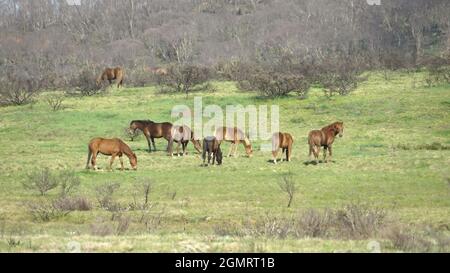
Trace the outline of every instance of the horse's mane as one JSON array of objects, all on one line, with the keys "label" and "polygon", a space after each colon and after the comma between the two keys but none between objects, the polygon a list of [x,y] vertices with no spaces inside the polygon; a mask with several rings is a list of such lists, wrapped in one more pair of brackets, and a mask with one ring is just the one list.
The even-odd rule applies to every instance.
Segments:
[{"label": "horse's mane", "polygon": [[334,123],[322,128],[321,130],[324,131],[333,130],[333,132],[336,125],[342,123],[340,122],[336,122]]}]

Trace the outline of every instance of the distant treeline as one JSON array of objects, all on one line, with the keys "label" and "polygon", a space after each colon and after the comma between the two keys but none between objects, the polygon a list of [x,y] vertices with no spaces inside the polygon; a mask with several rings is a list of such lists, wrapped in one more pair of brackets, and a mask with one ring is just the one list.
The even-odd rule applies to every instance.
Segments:
[{"label": "distant treeline", "polygon": [[369,5],[366,0],[135,0],[81,0],[81,6],[69,5],[66,0],[0,0],[0,82],[10,77],[40,80],[40,86],[48,88],[59,88],[78,84],[80,75],[87,72],[97,75],[105,66],[123,66],[127,72],[126,84],[138,85],[145,81],[142,77],[151,66],[192,65],[213,68],[219,72],[225,67],[236,69],[236,63],[261,67],[281,68],[285,71],[294,71],[300,67],[326,67],[331,63],[334,68],[342,66],[360,70],[379,68],[393,69],[419,66],[432,55],[446,59],[450,50],[450,0],[403,0],[381,1],[381,5]]}]

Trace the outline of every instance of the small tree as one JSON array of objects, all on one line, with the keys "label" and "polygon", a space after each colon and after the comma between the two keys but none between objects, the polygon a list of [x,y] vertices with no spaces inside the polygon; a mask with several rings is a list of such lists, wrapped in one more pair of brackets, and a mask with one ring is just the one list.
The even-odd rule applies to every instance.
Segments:
[{"label": "small tree", "polygon": [[282,176],[282,180],[279,184],[279,186],[282,191],[287,193],[288,197],[288,203],[287,207],[290,208],[295,194],[297,189],[294,181],[294,177],[292,173],[289,173]]},{"label": "small tree", "polygon": [[17,75],[11,72],[7,72],[3,78],[0,78],[0,105],[22,105],[30,103],[37,94],[41,86],[41,81],[35,78],[24,75]]},{"label": "small tree", "polygon": [[60,94],[56,94],[49,96],[46,101],[53,111],[58,111],[64,109],[63,101],[65,100],[65,96]]}]

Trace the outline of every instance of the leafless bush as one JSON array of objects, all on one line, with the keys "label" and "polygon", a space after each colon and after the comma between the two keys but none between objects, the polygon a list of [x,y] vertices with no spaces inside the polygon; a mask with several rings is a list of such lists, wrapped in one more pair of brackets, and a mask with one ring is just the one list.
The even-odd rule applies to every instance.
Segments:
[{"label": "leafless bush", "polygon": [[98,236],[103,237],[108,236],[114,233],[113,225],[112,224],[101,219],[97,219],[95,222],[90,225],[90,234],[94,236]]},{"label": "leafless bush", "polygon": [[249,78],[248,82],[251,88],[257,91],[261,96],[272,98],[286,96],[292,92],[296,92],[301,98],[305,98],[309,89],[310,85],[308,81],[302,76],[292,74],[288,73],[287,74],[274,72],[261,72],[254,75]]},{"label": "leafless bush", "polygon": [[69,171],[65,170],[67,171],[62,171],[58,176],[57,178],[59,182],[60,190],[60,197],[66,197],[70,194],[77,188],[80,186],[81,182],[80,180],[73,171]]},{"label": "leafless bush", "polygon": [[83,96],[92,96],[99,93],[103,91],[96,83],[96,76],[91,69],[83,69],[80,74],[73,78],[70,82],[70,86],[80,93]]},{"label": "leafless bush", "polygon": [[386,210],[379,208],[372,208],[366,205],[362,204],[350,204],[341,209],[337,210],[336,213],[335,225],[339,228],[339,232],[344,236],[352,238],[369,238],[374,235],[377,234],[381,227],[383,226],[386,215]]},{"label": "leafless bush", "polygon": [[30,103],[38,93],[41,87],[42,81],[25,73],[21,74],[10,72],[12,71],[7,71],[2,78],[0,76],[0,105],[22,105]]},{"label": "leafless bush", "polygon": [[288,195],[288,203],[287,208],[291,207],[292,202],[296,192],[296,187],[293,174],[291,173],[289,173],[282,176],[282,180],[279,184],[280,189]]},{"label": "leafless bush", "polygon": [[67,215],[73,211],[65,207],[60,205],[57,200],[50,200],[44,199],[46,200],[30,201],[25,204],[28,211],[31,215],[35,221],[48,222],[62,217]]},{"label": "leafless bush", "polygon": [[145,210],[149,209],[153,205],[149,198],[150,196],[151,191],[153,187],[152,183],[149,179],[140,183],[135,184],[135,188],[132,194],[133,202],[129,204],[129,209],[132,210]]},{"label": "leafless bush", "polygon": [[432,246],[431,243],[420,236],[411,232],[406,230],[399,227],[394,227],[385,235],[392,243],[394,248],[404,251],[409,252],[419,251],[422,252],[429,252]]},{"label": "leafless bush", "polygon": [[341,95],[346,95],[358,87],[358,79],[355,74],[342,72],[340,73],[328,73],[323,75],[321,82],[324,88],[324,92],[327,97],[331,97],[336,94]]},{"label": "leafless bush", "polygon": [[427,68],[428,72],[425,80],[427,87],[430,87],[444,83],[450,83],[450,61],[448,57],[429,57],[424,59],[421,64]]},{"label": "leafless bush", "polygon": [[120,184],[115,182],[109,182],[97,187],[96,190],[96,194],[97,200],[101,208],[108,211],[112,212],[116,212],[121,210],[122,208],[120,204],[113,199],[113,193],[120,188]]},{"label": "leafless bush", "polygon": [[202,67],[190,65],[172,65],[168,70],[168,74],[161,76],[160,81],[162,86],[168,86],[172,90],[176,92],[181,92],[187,95],[192,92],[194,87],[199,86],[206,83],[209,79],[209,69]]},{"label": "leafless bush", "polygon": [[49,96],[48,96],[46,100],[48,104],[51,108],[54,111],[58,111],[64,109],[64,107],[63,103],[65,99],[65,96],[60,94],[53,94]]},{"label": "leafless bush", "polygon": [[131,217],[129,216],[125,216],[123,214],[116,218],[116,222],[115,235],[120,236],[125,234],[129,228],[131,221]]},{"label": "leafless bush", "polygon": [[332,210],[328,210],[320,211],[316,209],[310,209],[303,213],[300,213],[298,217],[295,222],[295,236],[299,237],[323,238],[329,235],[330,230],[332,226],[332,220],[334,215]]},{"label": "leafless bush", "polygon": [[49,191],[57,187],[58,185],[58,176],[51,172],[49,168],[44,169],[35,171],[28,175],[26,180],[22,182],[22,186],[27,190],[37,191],[43,196]]},{"label": "leafless bush", "polygon": [[53,205],[55,208],[61,211],[89,211],[93,208],[90,202],[87,198],[83,197],[61,197],[54,200]]}]

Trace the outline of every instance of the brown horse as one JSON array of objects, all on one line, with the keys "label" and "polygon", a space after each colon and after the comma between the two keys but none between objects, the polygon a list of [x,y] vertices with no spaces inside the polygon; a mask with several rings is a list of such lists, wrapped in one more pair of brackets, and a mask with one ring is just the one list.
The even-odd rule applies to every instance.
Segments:
[{"label": "brown horse", "polygon": [[280,133],[275,133],[272,138],[272,148],[273,160],[274,164],[277,164],[279,150],[282,149],[282,154],[286,153],[286,161],[290,162],[291,160],[292,152],[292,148],[294,140],[292,136],[288,133],[284,133],[278,132]]},{"label": "brown horse", "polygon": [[[148,120],[135,120],[130,123],[130,131],[134,133],[138,129],[143,132],[147,139],[149,148],[149,152],[152,152],[151,144],[156,152],[156,148],[154,140],[156,138],[165,138],[168,142],[167,150],[171,156],[173,154],[173,142],[183,145],[183,153],[184,155],[189,139],[193,143],[196,150],[201,154],[201,146],[199,141],[194,139],[194,135],[189,127],[185,126],[174,126],[170,123],[156,123],[152,121]],[[179,148],[178,144],[177,151]]]},{"label": "brown horse", "polygon": [[164,76],[168,75],[168,69],[159,67],[149,67],[147,70],[153,74],[160,76]]},{"label": "brown horse", "polygon": [[96,82],[97,86],[100,86],[102,82],[108,80],[110,85],[111,85],[113,80],[116,80],[117,84],[117,88],[119,88],[123,86],[124,75],[124,71],[121,67],[118,67],[114,68],[106,68],[102,73],[97,79]]},{"label": "brown horse", "polygon": [[309,133],[309,137],[308,141],[310,149],[309,156],[311,157],[313,154],[317,163],[319,156],[321,147],[324,147],[324,161],[328,163],[327,154],[327,148],[329,152],[329,157],[331,160],[332,154],[332,145],[337,135],[342,138],[344,130],[344,122],[336,122],[319,130],[312,131]]},{"label": "brown horse", "polygon": [[234,157],[236,157],[237,149],[238,146],[241,142],[244,146],[248,157],[252,157],[253,153],[252,146],[250,140],[244,135],[243,131],[237,128],[238,127],[231,128],[225,127],[221,127],[216,129],[215,136],[220,143],[223,141],[231,143],[231,147],[228,156],[229,157],[233,154]]},{"label": "brown horse", "polygon": [[116,157],[118,156],[120,160],[121,166],[121,170],[124,171],[124,165],[122,157],[124,153],[129,158],[131,167],[135,170],[137,170],[137,158],[128,145],[121,140],[116,138],[112,139],[96,138],[91,140],[88,146],[89,148],[88,157],[86,165],[86,169],[89,169],[89,163],[91,162],[93,168],[97,171],[96,160],[99,153],[106,155],[111,156],[109,168],[112,170],[112,165]]}]

